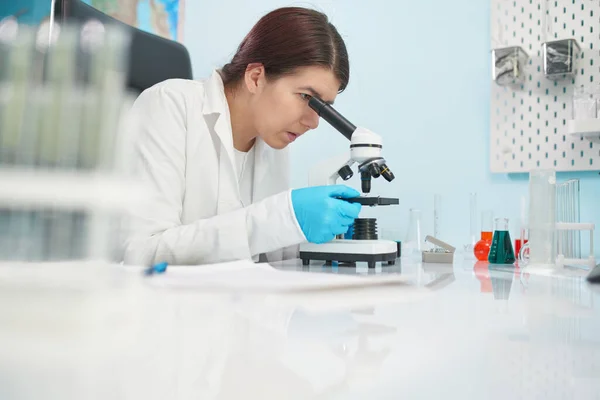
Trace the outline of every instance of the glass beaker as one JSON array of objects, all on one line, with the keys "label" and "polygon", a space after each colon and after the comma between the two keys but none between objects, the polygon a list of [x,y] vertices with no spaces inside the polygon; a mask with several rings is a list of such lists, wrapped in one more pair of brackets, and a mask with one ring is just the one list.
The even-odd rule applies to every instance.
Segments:
[{"label": "glass beaker", "polygon": [[496,218],[493,237],[491,246],[488,257],[489,264],[513,264],[516,260],[508,228],[509,222],[508,218]]},{"label": "glass beaker", "polygon": [[418,209],[411,209],[409,210],[410,214],[410,218],[409,225],[406,235],[405,239],[402,245],[402,256],[413,256],[420,255],[422,249],[421,240],[421,211]]},{"label": "glass beaker", "polygon": [[572,105],[572,119],[577,120],[592,119],[597,117],[597,102],[598,100],[594,94],[594,89],[581,85],[582,86],[575,87],[574,90]]},{"label": "glass beaker", "polygon": [[474,254],[478,261],[484,261],[488,260],[488,256],[490,249],[492,241],[493,231],[493,212],[490,210],[486,210],[482,212],[481,231],[480,239],[475,245],[474,250]]}]

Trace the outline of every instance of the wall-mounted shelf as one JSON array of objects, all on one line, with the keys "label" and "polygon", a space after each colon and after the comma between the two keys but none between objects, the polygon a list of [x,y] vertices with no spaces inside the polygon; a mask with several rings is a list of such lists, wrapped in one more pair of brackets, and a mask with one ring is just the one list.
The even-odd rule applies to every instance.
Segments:
[{"label": "wall-mounted shelf", "polygon": [[600,142],[600,118],[594,118],[596,119],[574,120],[569,120],[567,125],[569,134],[592,141]]},{"label": "wall-mounted shelf", "polygon": [[[591,89],[600,83],[600,38],[598,34],[598,19],[600,15],[600,0],[573,1],[566,0],[552,1],[539,0],[523,1],[492,0],[490,21],[491,39],[491,48],[519,46],[529,55],[529,60],[521,71],[524,81],[515,87],[501,86],[491,80],[490,139],[490,168],[493,173],[522,173],[538,168],[560,171],[600,171],[600,145],[599,134],[592,138],[590,134],[570,133],[569,120],[573,118],[573,95],[576,87],[584,86]],[[544,45],[565,39],[574,39],[581,51],[575,56],[571,76],[556,80],[546,75]],[[578,127],[576,132],[584,132]]]}]

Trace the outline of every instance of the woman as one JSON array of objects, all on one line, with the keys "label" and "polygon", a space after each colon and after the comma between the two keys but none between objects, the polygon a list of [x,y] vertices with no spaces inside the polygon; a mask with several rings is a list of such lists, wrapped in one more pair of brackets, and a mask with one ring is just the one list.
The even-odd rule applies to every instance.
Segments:
[{"label": "woman", "polygon": [[296,257],[297,245],[305,241],[322,243],[346,232],[360,212],[360,206],[340,199],[359,196],[360,192],[345,186],[309,187],[289,191],[289,159],[287,146],[306,132],[318,126],[319,116],[307,105],[311,95],[333,103],[338,93],[346,88],[349,77],[349,65],[345,44],[335,28],[321,12],[303,8],[281,8],[262,17],[242,42],[232,60],[205,81],[167,80],[143,92],[133,106],[133,122],[136,136],[135,161],[138,172],[151,193],[142,206],[135,210],[133,222],[125,240],[125,263],[146,265],[159,262],[182,265],[222,262],[239,259],[256,259],[264,253],[269,261]]}]

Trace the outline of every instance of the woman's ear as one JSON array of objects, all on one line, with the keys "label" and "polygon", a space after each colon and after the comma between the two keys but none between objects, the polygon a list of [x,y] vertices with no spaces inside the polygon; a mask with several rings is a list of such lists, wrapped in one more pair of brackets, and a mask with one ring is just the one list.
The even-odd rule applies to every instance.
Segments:
[{"label": "woman's ear", "polygon": [[250,93],[255,94],[260,92],[266,81],[265,69],[263,63],[252,63],[247,66],[244,77],[244,81],[247,88]]}]

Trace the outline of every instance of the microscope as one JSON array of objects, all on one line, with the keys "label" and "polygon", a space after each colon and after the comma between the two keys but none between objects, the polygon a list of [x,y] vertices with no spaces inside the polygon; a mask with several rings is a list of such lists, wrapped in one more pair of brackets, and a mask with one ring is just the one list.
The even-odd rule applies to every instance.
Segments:
[{"label": "microscope", "polygon": [[[357,163],[361,181],[361,191],[366,195],[344,200],[352,202],[357,202],[366,206],[378,206],[398,204],[398,198],[368,197],[371,190],[371,180],[382,176],[386,181],[390,182],[394,179],[394,175],[381,155],[382,149],[382,140],[380,136],[362,127],[356,127],[330,105],[314,96],[309,99],[309,105],[321,117],[350,141],[350,157],[346,154],[329,159],[311,169],[309,173],[309,186],[334,185],[339,177],[345,181],[351,178],[354,174],[351,167]],[[369,268],[375,268],[377,262],[385,262],[389,265],[394,265],[399,253],[398,244],[394,241],[378,239],[376,219],[372,218],[355,218],[351,240],[340,235],[330,242],[320,244],[304,243],[300,245],[300,257],[304,265],[308,265],[311,260],[322,260],[329,264],[334,261],[348,263],[367,262]]]}]

